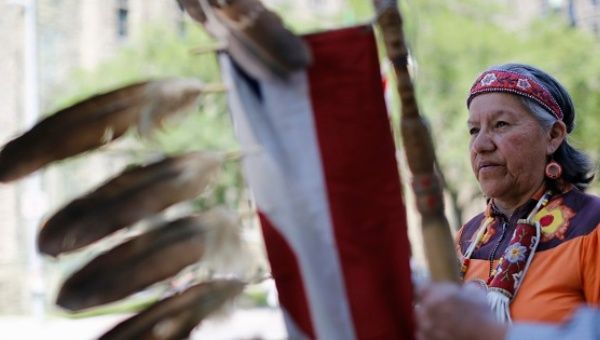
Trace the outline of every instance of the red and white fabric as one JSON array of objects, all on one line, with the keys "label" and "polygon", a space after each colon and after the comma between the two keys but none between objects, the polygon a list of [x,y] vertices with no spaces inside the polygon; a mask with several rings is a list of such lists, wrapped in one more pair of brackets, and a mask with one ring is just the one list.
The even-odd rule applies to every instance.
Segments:
[{"label": "red and white fabric", "polygon": [[243,159],[243,171],[258,208],[269,258],[290,338],[345,339],[413,339],[412,296],[406,219],[392,133],[384,99],[382,82],[374,34],[371,27],[361,26],[309,35],[305,38],[313,52],[314,62],[308,70],[294,74],[289,80],[258,81],[249,77],[226,56],[220,60],[229,90],[229,104],[237,137],[246,155]]}]

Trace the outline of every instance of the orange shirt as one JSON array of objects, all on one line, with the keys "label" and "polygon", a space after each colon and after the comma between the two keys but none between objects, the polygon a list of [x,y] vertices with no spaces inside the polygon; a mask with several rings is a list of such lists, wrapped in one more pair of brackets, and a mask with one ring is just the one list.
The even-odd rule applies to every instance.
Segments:
[{"label": "orange shirt", "polygon": [[[516,321],[560,322],[571,316],[576,309],[583,304],[600,307],[600,199],[574,189],[568,192],[553,197],[549,204],[537,215],[542,225],[542,240],[519,289],[510,306],[512,319]],[[472,255],[470,264],[465,275],[465,281],[477,279],[487,281],[490,270],[490,257],[494,268],[508,244],[507,240],[514,229],[514,223],[502,216],[496,216],[497,221],[491,224],[482,244]],[[460,255],[464,253],[486,216],[481,213],[462,227],[457,239]],[[501,229],[503,222],[507,229],[503,236]]]}]

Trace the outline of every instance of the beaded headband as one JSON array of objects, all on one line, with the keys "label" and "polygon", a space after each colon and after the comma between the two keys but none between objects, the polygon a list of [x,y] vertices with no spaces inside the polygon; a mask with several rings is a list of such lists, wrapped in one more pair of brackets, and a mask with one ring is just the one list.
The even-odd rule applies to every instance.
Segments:
[{"label": "beaded headband", "polygon": [[494,92],[503,92],[512,93],[532,99],[545,108],[557,118],[563,120],[563,113],[560,107],[550,92],[533,78],[516,72],[500,70],[489,70],[480,75],[471,88],[467,102],[467,108],[475,96],[485,93]]}]

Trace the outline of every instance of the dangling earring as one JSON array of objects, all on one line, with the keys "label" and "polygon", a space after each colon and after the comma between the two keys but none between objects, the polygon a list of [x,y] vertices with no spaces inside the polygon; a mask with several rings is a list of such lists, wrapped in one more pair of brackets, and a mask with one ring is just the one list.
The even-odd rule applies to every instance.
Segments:
[{"label": "dangling earring", "polygon": [[551,178],[549,179],[555,180],[561,177],[562,173],[562,168],[560,164],[553,160],[546,165],[545,169],[545,173],[546,177]]}]

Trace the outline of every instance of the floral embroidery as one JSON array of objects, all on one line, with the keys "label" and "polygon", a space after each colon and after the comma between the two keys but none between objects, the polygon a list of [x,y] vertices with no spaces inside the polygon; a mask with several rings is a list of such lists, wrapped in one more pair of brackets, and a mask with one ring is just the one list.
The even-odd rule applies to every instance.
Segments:
[{"label": "floral embroidery", "polygon": [[502,266],[503,258],[500,258],[495,268],[492,270],[491,275],[491,276],[495,276],[501,274],[503,271]]},{"label": "floral embroidery", "polygon": [[531,86],[528,80],[526,79],[518,79],[517,84],[516,86],[524,90],[525,90],[531,87]]},{"label": "floral embroidery", "polygon": [[[489,292],[498,292],[511,300],[521,283],[527,269],[527,265],[534,255],[539,243],[539,238],[535,236],[540,232],[541,225],[533,222],[534,218],[549,202],[551,195],[551,191],[547,191],[539,200],[526,219],[518,220],[508,246],[504,251],[502,256],[491,272],[486,284],[490,288]],[[491,207],[489,203],[486,212],[487,218],[481,223],[474,239],[462,258],[461,275],[463,278],[468,269],[473,251],[478,245],[482,243],[484,234],[490,232],[491,221],[494,220],[489,214]],[[500,311],[503,307],[498,307]]]},{"label": "floral embroidery", "polygon": [[564,199],[560,198],[555,200],[535,215],[535,220],[540,222],[542,234],[542,243],[556,238],[562,240],[565,238],[565,234],[570,224],[570,220],[575,216],[575,212],[567,206],[562,204]]},{"label": "floral embroidery", "polygon": [[495,221],[493,218],[489,217],[487,222],[488,224],[486,231],[483,236],[479,243],[478,247],[482,245],[487,244],[490,240],[496,233],[496,229],[497,230]]},{"label": "floral embroidery", "polygon": [[493,73],[487,73],[481,80],[481,85],[484,86],[488,86],[495,82],[497,78],[495,74]]},{"label": "floral embroidery", "polygon": [[475,244],[475,249],[479,249],[483,245],[489,242],[492,237],[496,234],[496,220],[492,217],[485,217],[481,222],[477,230],[484,228],[485,232],[482,233],[478,232],[474,233],[468,244]]},{"label": "floral embroidery", "polygon": [[512,298],[519,285],[528,260],[535,253],[536,245],[536,227],[530,224],[524,223],[517,223],[513,237],[512,235],[509,245],[505,250],[502,257],[496,266],[494,271],[488,280],[488,286],[497,289],[510,298]]},{"label": "floral embroidery", "polygon": [[506,250],[505,254],[505,258],[508,262],[513,264],[523,260],[527,251],[527,248],[519,243],[514,243],[509,246]]},{"label": "floral embroidery", "polygon": [[516,291],[519,286],[521,282],[520,282],[523,276],[523,271],[521,271],[516,273],[515,273],[512,275],[514,283],[514,290]]},{"label": "floral embroidery", "polygon": [[538,238],[537,236],[533,236],[531,242],[532,242],[530,246],[530,249],[533,249],[539,242],[538,243]]},{"label": "floral embroidery", "polygon": [[470,94],[467,100],[467,106],[474,97],[482,93],[497,92],[508,92],[524,96],[534,100],[552,113],[559,119],[563,119],[563,113],[561,108],[551,94],[540,84],[536,80],[532,78],[517,72],[502,70],[493,70],[482,73],[475,82],[470,90]]}]

